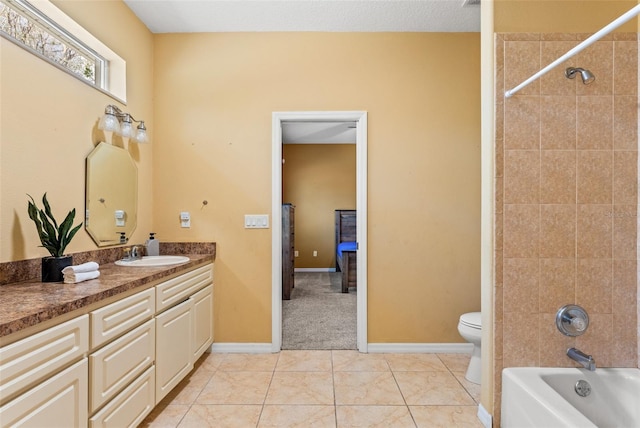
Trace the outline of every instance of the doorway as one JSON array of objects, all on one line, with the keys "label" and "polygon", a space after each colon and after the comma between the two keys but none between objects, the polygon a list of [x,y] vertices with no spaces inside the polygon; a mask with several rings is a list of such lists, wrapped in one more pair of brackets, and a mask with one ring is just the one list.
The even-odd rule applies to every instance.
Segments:
[{"label": "doorway", "polygon": [[358,266],[357,270],[358,280],[357,301],[356,305],[357,309],[357,349],[361,352],[367,352],[367,279],[366,275],[367,251],[367,203],[367,168],[367,113],[360,111],[352,112],[274,112],[272,116],[272,219],[272,287],[272,352],[280,352],[282,345],[282,277],[281,273],[282,259],[282,226],[279,220],[282,215],[282,163],[283,123],[300,122],[320,123],[333,122],[349,122],[355,124],[356,142],[356,184],[357,236],[358,246],[357,259]]}]

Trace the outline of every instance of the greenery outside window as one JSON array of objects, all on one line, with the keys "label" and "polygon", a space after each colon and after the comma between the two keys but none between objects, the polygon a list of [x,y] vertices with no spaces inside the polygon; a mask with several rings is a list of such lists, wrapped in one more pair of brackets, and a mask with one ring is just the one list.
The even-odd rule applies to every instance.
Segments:
[{"label": "greenery outside window", "polygon": [[120,101],[126,102],[126,63],[118,56],[69,17],[48,1],[37,1],[37,8],[25,0],[0,0],[0,36],[1,36],[101,91],[106,93]]}]

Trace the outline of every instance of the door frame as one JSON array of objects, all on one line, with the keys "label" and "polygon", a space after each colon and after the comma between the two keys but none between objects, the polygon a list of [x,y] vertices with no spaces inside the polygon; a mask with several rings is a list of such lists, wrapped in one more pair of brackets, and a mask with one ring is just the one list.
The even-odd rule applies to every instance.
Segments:
[{"label": "door frame", "polygon": [[283,158],[282,123],[295,121],[302,122],[356,122],[356,180],[357,240],[358,244],[357,259],[357,276],[358,280],[357,295],[357,347],[359,352],[368,353],[367,326],[367,190],[367,111],[299,111],[297,112],[272,112],[272,119],[272,303],[272,352],[280,352],[282,344],[282,224],[281,220],[282,214],[282,162]]}]

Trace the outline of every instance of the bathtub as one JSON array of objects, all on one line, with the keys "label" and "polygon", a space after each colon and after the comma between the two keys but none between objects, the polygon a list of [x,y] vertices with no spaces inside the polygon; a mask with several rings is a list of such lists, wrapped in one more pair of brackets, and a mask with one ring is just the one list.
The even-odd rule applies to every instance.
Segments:
[{"label": "bathtub", "polygon": [[[501,427],[506,428],[519,427],[554,428],[566,427],[585,428],[589,427],[606,428],[640,428],[640,369],[626,368],[599,368],[594,372],[576,368],[528,368],[507,368],[503,370],[502,387]],[[576,388],[576,383],[583,379],[590,385],[591,393],[585,397],[579,395],[575,389],[583,391],[589,387]]]}]

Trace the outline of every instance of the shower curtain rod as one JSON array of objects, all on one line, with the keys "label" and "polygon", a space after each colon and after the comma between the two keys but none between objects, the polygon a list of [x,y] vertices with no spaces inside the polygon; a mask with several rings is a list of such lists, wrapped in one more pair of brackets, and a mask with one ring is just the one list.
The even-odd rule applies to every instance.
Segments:
[{"label": "shower curtain rod", "polygon": [[548,65],[517,86],[512,89],[505,91],[505,96],[507,99],[523,88],[551,70],[561,63],[580,52],[584,49],[622,25],[636,16],[640,13],[640,3],[619,17],[603,28],[570,50],[565,54]]}]

